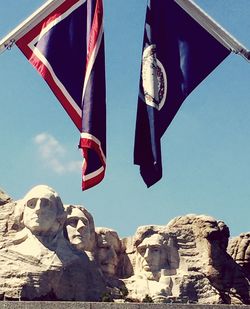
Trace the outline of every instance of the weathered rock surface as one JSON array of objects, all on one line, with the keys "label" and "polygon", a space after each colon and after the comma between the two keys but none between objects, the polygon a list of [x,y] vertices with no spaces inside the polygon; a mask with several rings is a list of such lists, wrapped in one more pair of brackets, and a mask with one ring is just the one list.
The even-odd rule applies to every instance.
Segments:
[{"label": "weathered rock surface", "polygon": [[4,190],[0,188],[0,206],[11,201],[11,199],[8,195]]},{"label": "weathered rock surface", "polygon": [[46,186],[37,186],[28,192],[24,199],[14,203],[9,203],[2,205],[1,219],[0,264],[0,294],[2,299],[41,300],[100,300],[101,295],[105,290],[104,281],[94,265],[89,259],[86,253],[75,249],[65,237],[63,233],[63,229],[66,218],[66,213],[59,196],[54,190]]},{"label": "weathered rock surface", "polygon": [[109,228],[95,227],[93,217],[85,208],[78,205],[63,205],[59,195],[51,188],[43,185],[35,187],[29,191],[23,199],[14,202],[4,192],[0,192],[0,299],[38,300],[121,301],[137,301],[152,300],[159,303],[182,302],[189,302],[203,304],[249,304],[250,254],[250,233],[243,234],[229,241],[229,229],[225,223],[204,215],[187,215],[174,218],[168,224],[160,226],[156,225],[139,226],[135,235],[120,240],[116,231]]},{"label": "weathered rock surface", "polygon": [[129,297],[141,301],[147,293],[153,300],[163,302],[169,302],[174,299],[182,299],[183,301],[196,302],[202,304],[218,304],[222,303],[233,304],[249,304],[249,281],[243,270],[230,256],[226,251],[229,237],[229,229],[222,221],[218,221],[211,217],[202,215],[186,215],[174,219],[165,226],[147,226],[138,228],[134,237],[124,239],[123,243],[126,248],[126,252],[128,259],[125,269],[124,275],[129,277],[124,281],[129,291]]},{"label": "weathered rock surface", "polygon": [[228,247],[228,252],[232,257],[236,263],[237,263],[241,266],[244,271],[245,274],[250,281],[250,232],[246,233],[244,233],[240,234],[240,236],[230,239]]},{"label": "weathered rock surface", "polygon": [[[229,230],[225,223],[208,216],[188,215],[176,218],[169,223],[167,227],[170,231],[176,235],[179,249],[180,259],[179,273],[188,272],[189,282],[189,286],[192,290],[197,302],[202,303],[212,303],[245,304],[249,304],[249,282],[241,268],[232,259],[226,252],[229,236]],[[202,276],[208,281],[205,285],[196,278]],[[183,289],[181,284],[181,292],[190,297]],[[193,276],[190,278],[190,273]]]}]

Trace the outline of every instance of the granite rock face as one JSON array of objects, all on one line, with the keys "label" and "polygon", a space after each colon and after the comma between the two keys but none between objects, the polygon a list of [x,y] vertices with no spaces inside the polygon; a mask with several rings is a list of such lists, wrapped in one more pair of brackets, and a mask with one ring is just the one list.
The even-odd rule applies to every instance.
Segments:
[{"label": "granite rock face", "polygon": [[229,240],[229,229],[226,224],[209,216],[192,214],[176,217],[165,225],[154,225],[140,226],[134,235],[121,240],[116,231],[105,227],[95,227],[93,216],[81,205],[64,205],[56,191],[48,186],[41,185],[33,188],[21,200],[13,201],[3,192],[0,196],[1,207],[0,218],[0,299],[21,300],[45,300],[116,301],[122,302],[127,301],[141,302],[146,300],[161,303],[184,302],[204,304],[250,304],[249,294],[250,232]]},{"label": "granite rock face", "polygon": [[64,230],[67,214],[60,198],[54,190],[46,186],[38,186],[31,189],[23,199],[14,203],[7,203],[2,206],[1,218],[0,245],[0,294],[2,299],[41,300],[100,300],[101,295],[105,289],[104,281],[99,273],[84,251],[77,250],[65,237]]},{"label": "granite rock face", "polygon": [[[180,260],[179,273],[187,272],[188,283],[180,284],[181,288],[180,292],[190,298],[190,292],[185,291],[187,285],[193,292],[193,299],[200,303],[214,303],[245,304],[249,304],[249,282],[241,268],[232,259],[226,251],[229,237],[229,230],[225,223],[208,216],[189,215],[176,218],[170,222],[167,226],[169,230],[176,235],[179,249]],[[196,278],[203,278],[201,281]]]},{"label": "granite rock face", "polygon": [[169,302],[172,300],[179,299],[202,304],[218,304],[222,303],[233,304],[249,304],[249,282],[242,269],[230,256],[226,251],[229,237],[229,229],[223,222],[217,221],[212,217],[201,215],[186,215],[174,219],[165,226],[147,226],[138,228],[134,237],[123,240],[129,260],[128,265],[125,270],[129,278],[124,280],[129,291],[129,296],[134,299],[142,300],[147,293],[154,301]]},{"label": "granite rock face", "polygon": [[11,201],[11,199],[8,195],[4,190],[0,188],[0,206],[7,203]]},{"label": "granite rock face", "polygon": [[244,233],[240,234],[240,236],[230,239],[228,247],[228,253],[231,255],[235,262],[241,266],[247,278],[250,280],[250,232],[246,233]]}]

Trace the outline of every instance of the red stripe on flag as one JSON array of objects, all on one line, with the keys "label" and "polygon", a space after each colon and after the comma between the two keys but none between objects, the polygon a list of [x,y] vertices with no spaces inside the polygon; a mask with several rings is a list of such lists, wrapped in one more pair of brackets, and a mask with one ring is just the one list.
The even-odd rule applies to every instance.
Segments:
[{"label": "red stripe on flag", "polygon": [[65,0],[65,2],[64,2],[47,16],[40,22],[28,32],[20,39],[16,42],[17,46],[20,48],[23,44],[27,44],[31,42],[34,38],[38,36],[42,29],[46,27],[46,26],[68,10],[80,0]]},{"label": "red stripe on flag", "polygon": [[81,131],[82,123],[82,117],[77,113],[68,99],[67,99],[62,91],[55,81],[50,72],[44,64],[33,54],[30,60],[29,60],[32,64],[33,66],[37,68],[38,71],[47,83],[52,90],[59,101],[74,123],[78,129],[80,131]]},{"label": "red stripe on flag", "polygon": [[82,117],[76,111],[61,89],[55,81],[49,70],[43,62],[34,54],[32,49],[29,46],[30,42],[36,38],[41,32],[44,28],[63,14],[80,0],[67,0],[52,12],[33,28],[28,32],[20,39],[16,43],[16,44],[24,54],[32,65],[33,65],[48,84],[51,89],[55,95],[78,129],[80,132],[82,128]]},{"label": "red stripe on flag", "polygon": [[100,31],[102,25],[103,17],[103,7],[102,0],[97,0],[95,10],[93,21],[90,33],[88,49],[87,57],[86,66],[87,67],[93,51],[95,48],[96,44]]},{"label": "red stripe on flag", "polygon": [[[106,159],[103,154],[100,144],[96,143],[93,139],[89,138],[81,138],[80,141],[79,147],[81,148],[83,152],[84,162],[82,169],[82,190],[85,190],[101,182],[104,177],[106,168]],[[92,174],[94,175],[88,174],[86,176],[87,166],[88,168],[89,153],[89,149],[95,151],[99,158],[101,164],[99,168],[103,167],[103,170],[99,171],[101,172],[95,175],[96,171],[95,170]],[[88,178],[88,175],[90,178],[85,180],[84,178]]]},{"label": "red stripe on flag", "polygon": [[[83,156],[85,160],[83,165],[82,172],[83,177],[82,178],[82,190],[85,190],[94,186],[101,182],[105,175],[106,165],[106,158],[105,158],[100,144],[96,143],[93,139],[84,137],[80,139],[80,143],[79,147],[82,148]],[[100,35],[103,21],[103,7],[102,0],[97,0],[89,37],[88,48],[86,63],[86,73],[89,68],[91,73],[94,63],[96,57],[92,58],[93,54],[99,52],[96,50],[97,46],[98,39]],[[100,161],[100,165],[99,169],[90,173],[86,175],[88,163],[91,159],[89,157],[89,149],[95,151],[98,156]],[[89,75],[85,75],[85,79],[88,79]]]},{"label": "red stripe on flag", "polygon": [[105,175],[105,171],[104,169],[101,173],[94,177],[89,179],[90,180],[84,181],[82,181],[82,190],[86,190],[100,183],[103,179]]}]

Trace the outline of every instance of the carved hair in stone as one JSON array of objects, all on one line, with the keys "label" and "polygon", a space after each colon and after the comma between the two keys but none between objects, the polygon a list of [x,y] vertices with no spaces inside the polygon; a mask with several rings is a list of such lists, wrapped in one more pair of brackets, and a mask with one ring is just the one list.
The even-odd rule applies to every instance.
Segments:
[{"label": "carved hair in stone", "polygon": [[118,265],[119,261],[119,257],[121,250],[121,242],[119,238],[117,233],[113,230],[108,228],[102,227],[97,227],[96,230],[97,243],[96,252],[96,259],[99,266],[105,276],[110,277],[116,277],[117,275]]},{"label": "carved hair in stone", "polygon": [[23,221],[24,225],[35,235],[49,235],[56,234],[62,227],[62,225],[65,219],[65,214],[62,202],[57,192],[51,188],[42,184],[31,189],[25,196],[23,200],[24,204]]},{"label": "carved hair in stone", "polygon": [[16,294],[22,299],[41,299],[47,295],[52,299],[73,300],[78,300],[97,299],[104,288],[104,284],[100,276],[92,269],[88,258],[85,253],[77,253],[70,244],[63,234],[63,227],[66,217],[66,213],[59,195],[51,188],[47,186],[41,185],[33,188],[26,194],[23,200],[19,201],[18,210],[20,225],[23,221],[24,228],[17,233],[16,237],[10,246],[0,251],[0,262],[1,266],[0,275],[0,291],[9,297],[14,298]]},{"label": "carved hair in stone", "polygon": [[82,251],[87,251],[94,252],[96,244],[95,233],[94,221],[92,215],[84,207],[73,205],[64,205],[67,214],[67,218],[64,225],[64,235],[75,248]]},{"label": "carved hair in stone", "polygon": [[21,200],[13,201],[0,188],[0,204],[1,208],[0,225],[0,300],[5,298],[27,300],[80,300],[98,301],[103,293],[109,293],[114,300],[123,298],[126,286],[129,298],[141,302],[147,294],[156,302],[189,301],[204,304],[250,304],[249,290],[250,268],[250,233],[245,233],[231,240],[228,249],[229,255],[226,250],[229,237],[229,230],[225,223],[209,216],[191,214],[174,218],[165,226],[151,225],[139,227],[134,236],[125,238],[121,241],[114,230],[107,228],[94,228],[93,218],[86,209],[80,206],[70,205],[63,206],[61,199],[54,189],[44,185],[33,187]]},{"label": "carved hair in stone", "polygon": [[145,275],[149,279],[153,279],[158,280],[162,269],[168,270],[172,272],[175,272],[179,262],[178,249],[174,243],[174,239],[172,235],[168,234],[164,226],[143,226],[138,228],[134,237],[135,259],[134,274],[141,274]]},{"label": "carved hair in stone", "polygon": [[[16,213],[18,213],[18,217],[20,222],[20,226],[24,226],[23,230],[17,234],[14,243],[16,245],[15,249],[26,254],[33,249],[26,245],[22,244],[26,239],[31,241],[36,239],[32,235],[39,238],[39,242],[43,242],[48,246],[55,245],[56,240],[61,233],[66,216],[61,199],[56,191],[49,187],[44,185],[38,185],[30,190],[23,199],[18,202],[16,206]],[[34,249],[33,252],[35,254]]]},{"label": "carved hair in stone", "polygon": [[174,275],[179,264],[179,260],[178,249],[176,245],[174,236],[167,232],[165,226],[160,226],[152,225],[150,226],[142,226],[138,228],[133,238],[134,246],[134,253],[130,255],[130,259],[134,269],[134,275],[124,281],[129,292],[129,297],[135,300],[141,300],[148,294],[154,301],[163,302],[172,294],[173,283],[170,275]]}]

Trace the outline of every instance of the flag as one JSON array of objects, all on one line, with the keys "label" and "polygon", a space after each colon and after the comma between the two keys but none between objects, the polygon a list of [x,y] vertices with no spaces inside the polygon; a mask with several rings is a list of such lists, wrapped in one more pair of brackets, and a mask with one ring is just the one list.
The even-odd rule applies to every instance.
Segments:
[{"label": "flag", "polygon": [[79,146],[82,150],[84,158],[82,172],[82,189],[85,190],[99,183],[104,178],[106,163],[106,103],[105,80],[104,45],[103,22],[103,7],[102,0],[65,0],[55,2],[55,8],[39,22],[31,27],[16,43],[20,49],[45,80],[53,92],[80,132],[80,141]]},{"label": "flag", "polygon": [[149,0],[147,8],[144,35],[139,95],[138,100],[134,152],[134,163],[140,166],[140,172],[145,183],[149,187],[161,179],[162,175],[161,148],[161,138],[168,127],[185,99],[201,81],[205,79],[215,68],[218,65],[229,55],[230,51],[215,38],[196,21],[173,0]]}]

